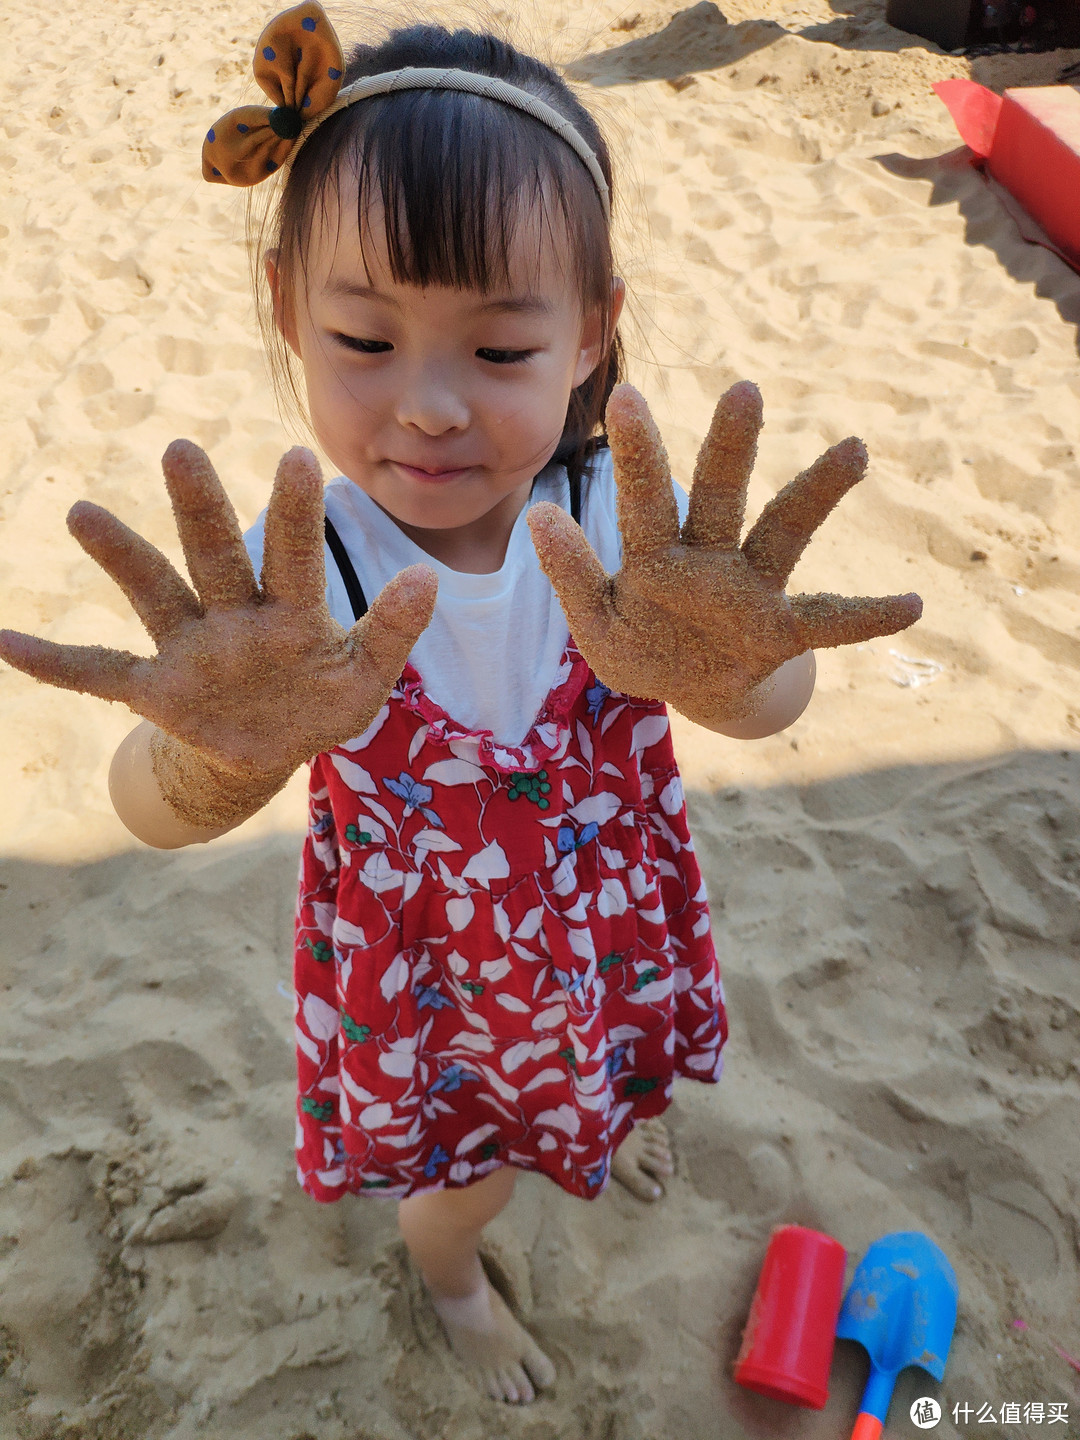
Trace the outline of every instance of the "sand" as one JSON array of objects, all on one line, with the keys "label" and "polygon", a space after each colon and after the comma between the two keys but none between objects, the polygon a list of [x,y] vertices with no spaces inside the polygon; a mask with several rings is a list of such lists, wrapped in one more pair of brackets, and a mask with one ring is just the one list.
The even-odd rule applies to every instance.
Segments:
[{"label": "sand", "polygon": [[[105,773],[130,718],[123,709],[0,674],[3,1013],[0,1017],[0,1434],[26,1440],[426,1440],[504,1435],[530,1440],[817,1440],[849,1433],[865,1361],[839,1347],[829,1408],[818,1416],[739,1392],[729,1373],[770,1228],[794,1220],[829,1230],[855,1255],[886,1230],[925,1229],[948,1251],[961,1279],[960,1324],[943,1386],[908,1372],[888,1434],[918,1434],[905,1413],[913,1395],[940,1393],[947,1412],[937,1436],[1080,1434],[1080,1379],[1054,1347],[1077,1355],[1080,858],[1080,466],[1079,277],[1019,232],[964,155],[929,82],[970,71],[990,85],[1047,82],[1079,55],[952,58],[886,27],[881,0],[727,0],[727,27],[710,6],[595,0],[527,12],[614,126],[631,197],[622,256],[636,293],[631,376],[651,401],[678,475],[687,479],[718,394],[743,377],[762,387],[766,418],[749,515],[829,445],[855,433],[869,446],[870,474],[830,517],[794,573],[795,589],[924,595],[925,618],[904,636],[821,655],[817,697],[790,733],[743,744],[675,723],[727,981],[733,1034],[721,1087],[681,1086],[670,1114],[679,1172],[655,1209],[616,1189],[587,1205],[530,1176],[492,1233],[492,1250],[519,1307],[562,1370],[554,1395],[526,1412],[494,1411],[459,1378],[396,1241],[392,1207],[366,1202],[319,1208],[293,1182],[289,934],[304,790],[297,780],[236,834],[204,848],[161,854],[135,845],[110,812]],[[143,633],[120,594],[67,536],[62,516],[79,497],[107,506],[179,561],[158,460],[168,441],[185,435],[208,448],[246,524],[265,502],[279,455],[302,437],[276,420],[247,299],[240,200],[199,180],[199,139],[233,102],[265,12],[252,1],[54,4],[5,16],[2,391],[2,622],[53,638],[142,649]],[[1069,1403],[1067,1426],[975,1423],[978,1405]]]}]

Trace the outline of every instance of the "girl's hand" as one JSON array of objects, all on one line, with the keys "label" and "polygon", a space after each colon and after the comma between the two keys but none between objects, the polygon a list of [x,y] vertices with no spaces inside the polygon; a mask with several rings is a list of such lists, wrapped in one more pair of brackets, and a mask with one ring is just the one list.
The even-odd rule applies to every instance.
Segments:
[{"label": "girl's hand", "polygon": [[623,569],[608,577],[578,526],[555,504],[533,506],[528,518],[539,558],[561,601],[576,643],[600,680],[610,688],[636,696],[667,700],[690,719],[712,729],[745,718],[762,702],[755,689],[783,663],[811,649],[855,643],[902,630],[920,618],[923,604],[916,594],[872,599],[825,594],[786,596],[783,586],[814,532],[842,496],[863,477],[868,457],[860,440],[841,441],[768,503],[740,547],[746,492],[761,427],[761,397],[756,387],[744,381],[721,398],[695,468],[687,518],[680,531],[666,451],[642,397],[627,384],[614,389],[607,408],[607,429],[615,465],[618,517],[623,543]]},{"label": "girl's hand", "polygon": [[323,490],[319,468],[311,452],[297,447],[281,459],[267,513],[261,585],[255,577],[234,511],[204,451],[182,439],[167,449],[162,465],[193,588],[160,552],[106,510],[82,501],[69,511],[68,527],[81,545],[121,586],[158,648],[151,659],[102,647],[57,644],[10,631],[0,631],[0,658],[42,681],[124,703],[163,731],[153,749],[155,774],[166,802],[188,824],[217,826],[236,823],[268,799],[304,760],[363,732],[384,703],[433,610],[437,583],[434,573],[422,564],[407,568],[385,587],[364,617],[347,633],[330,616],[325,603]]}]

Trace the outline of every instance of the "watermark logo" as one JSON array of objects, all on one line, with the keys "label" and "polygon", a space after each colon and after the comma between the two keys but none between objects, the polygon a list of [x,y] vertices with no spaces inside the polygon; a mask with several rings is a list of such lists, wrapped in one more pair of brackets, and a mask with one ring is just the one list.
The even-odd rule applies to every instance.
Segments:
[{"label": "watermark logo", "polygon": [[928,1429],[936,1427],[941,1419],[942,1413],[940,1404],[933,1397],[920,1397],[910,1407],[910,1419],[916,1427],[922,1429]]},{"label": "watermark logo", "polygon": [[[1026,1402],[1006,1402],[997,1407],[987,1402],[977,1404],[958,1402],[952,1406],[952,1417],[957,1427],[970,1424],[1033,1425],[1067,1425],[1069,1420],[1069,1402],[1030,1401]],[[920,1399],[911,1407],[911,1418],[916,1425],[924,1428],[937,1423],[936,1419],[924,1423],[917,1418],[916,1412],[919,1405],[935,1402]]]}]

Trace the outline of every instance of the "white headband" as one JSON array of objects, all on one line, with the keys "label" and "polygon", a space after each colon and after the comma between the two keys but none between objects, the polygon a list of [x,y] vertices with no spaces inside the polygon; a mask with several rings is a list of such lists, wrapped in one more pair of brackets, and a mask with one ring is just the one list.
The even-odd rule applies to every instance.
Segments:
[{"label": "white headband", "polygon": [[363,78],[343,87],[330,105],[315,116],[300,132],[286,162],[291,165],[303,144],[325,120],[340,110],[369,97],[403,90],[444,89],[475,94],[518,109],[545,125],[574,150],[588,170],[600,197],[605,216],[610,221],[610,196],[607,182],[594,152],[571,122],[543,100],[499,78],[460,69],[408,67]]}]

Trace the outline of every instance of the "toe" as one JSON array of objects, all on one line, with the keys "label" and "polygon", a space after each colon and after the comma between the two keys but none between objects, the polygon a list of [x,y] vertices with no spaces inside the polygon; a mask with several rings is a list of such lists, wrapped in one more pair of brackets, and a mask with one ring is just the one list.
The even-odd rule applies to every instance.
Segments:
[{"label": "toe", "polygon": [[660,1121],[655,1119],[646,1123],[642,1136],[644,1154],[654,1172],[669,1175],[674,1174],[674,1159],[667,1127]]},{"label": "toe", "polygon": [[518,1388],[514,1381],[511,1371],[507,1368],[499,1371],[497,1375],[497,1382],[501,1399],[509,1403],[515,1404],[519,1402]]},{"label": "toe", "polygon": [[672,1154],[668,1148],[653,1143],[646,1144],[644,1159],[646,1168],[652,1172],[667,1175],[672,1175],[674,1170]]},{"label": "toe", "polygon": [[522,1363],[530,1379],[537,1390],[541,1390],[552,1387],[556,1379],[556,1370],[554,1365],[547,1355],[533,1344],[522,1358]]},{"label": "toe", "polygon": [[533,1386],[524,1368],[519,1364],[511,1367],[509,1374],[518,1396],[518,1404],[531,1404],[536,1398]]},{"label": "toe", "polygon": [[625,1185],[639,1198],[646,1201],[651,1201],[659,1199],[663,1192],[661,1186],[642,1169],[636,1167],[628,1173],[620,1177]]}]

